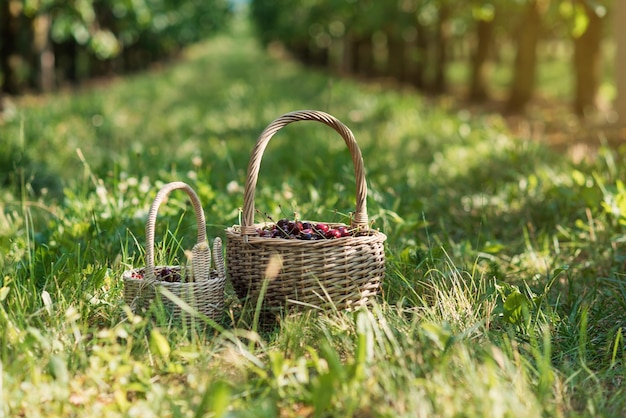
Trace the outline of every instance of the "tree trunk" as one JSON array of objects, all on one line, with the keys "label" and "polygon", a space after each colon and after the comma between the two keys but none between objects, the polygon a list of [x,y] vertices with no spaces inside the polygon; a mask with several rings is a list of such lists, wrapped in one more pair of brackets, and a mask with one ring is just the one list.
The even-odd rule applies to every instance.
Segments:
[{"label": "tree trunk", "polygon": [[388,53],[387,74],[398,81],[404,81],[405,79],[406,58],[405,49],[405,43],[402,38],[388,33]]},{"label": "tree trunk", "polygon": [[437,25],[436,46],[436,55],[433,81],[432,86],[432,91],[435,93],[442,93],[446,91],[447,86],[446,75],[448,56],[448,46],[450,38],[450,24],[449,20],[451,12],[450,7],[446,4],[442,4],[439,10],[439,20]]},{"label": "tree trunk", "polygon": [[348,61],[349,66],[348,70],[350,74],[359,74],[360,58],[360,41],[358,36],[351,32],[350,31],[346,37],[346,41],[351,44],[348,50],[350,57]]},{"label": "tree trunk", "polygon": [[471,62],[471,74],[469,94],[470,101],[479,102],[488,99],[487,65],[493,39],[494,18],[487,20],[479,19],[476,23],[476,48],[473,54]]},{"label": "tree trunk", "polygon": [[13,16],[10,7],[10,1],[6,0],[0,0],[0,72],[2,73],[3,81],[1,90],[5,93],[10,94],[19,94],[19,85],[14,70],[12,62],[17,54],[17,48],[18,22],[19,16]]},{"label": "tree trunk", "polygon": [[352,51],[353,57],[352,61],[354,73],[366,76],[371,76],[375,74],[372,36],[361,35],[353,37],[353,47]]},{"label": "tree trunk", "polygon": [[416,19],[415,23],[416,35],[415,43],[410,54],[411,61],[409,78],[412,85],[422,91],[426,86],[425,77],[428,59],[428,36],[426,28]]},{"label": "tree trunk", "polygon": [[308,64],[309,62],[309,52],[310,52],[307,40],[296,40],[289,43],[287,47],[291,54],[297,59],[301,62]]},{"label": "tree trunk", "polygon": [[614,38],[616,46],[615,61],[615,79],[617,91],[617,95],[615,103],[615,109],[618,115],[620,125],[626,126],[626,25],[623,23],[626,22],[626,1],[619,0],[614,3],[614,7],[613,11],[614,15],[613,27],[614,33]]},{"label": "tree trunk", "polygon": [[353,65],[352,61],[353,57],[353,52],[354,44],[349,34],[342,37],[341,40],[341,44],[342,48],[341,52],[341,56],[339,64],[339,74],[352,74]]},{"label": "tree trunk", "polygon": [[63,83],[78,84],[81,74],[79,74],[79,61],[80,57],[78,45],[74,39],[71,38],[61,43],[55,43],[53,46],[53,51],[55,58],[55,66],[58,70],[59,77],[58,82]]},{"label": "tree trunk", "polygon": [[574,63],[576,90],[575,88],[574,110],[576,114],[582,117],[587,113],[596,109],[596,98],[599,84],[601,69],[601,54],[602,24],[603,20],[590,8],[586,2],[580,2],[583,6],[588,19],[588,24],[584,33],[578,37],[574,39]]},{"label": "tree trunk", "polygon": [[309,56],[310,54],[310,61],[312,66],[320,67],[324,68],[328,67],[329,61],[329,54],[328,47],[320,47],[316,45],[311,45],[310,43],[309,47],[310,51]]},{"label": "tree trunk", "polygon": [[37,71],[37,83],[38,87],[41,92],[49,92],[53,90],[55,86],[55,58],[50,40],[51,17],[47,14],[36,16],[33,22],[33,30],[34,34],[33,45],[34,52],[37,62],[35,67]]},{"label": "tree trunk", "polygon": [[537,1],[532,0],[527,3],[520,27],[517,31],[517,48],[514,69],[514,73],[508,103],[508,110],[512,112],[522,112],[532,96],[535,85],[536,58],[536,52],[541,24],[541,15]]}]

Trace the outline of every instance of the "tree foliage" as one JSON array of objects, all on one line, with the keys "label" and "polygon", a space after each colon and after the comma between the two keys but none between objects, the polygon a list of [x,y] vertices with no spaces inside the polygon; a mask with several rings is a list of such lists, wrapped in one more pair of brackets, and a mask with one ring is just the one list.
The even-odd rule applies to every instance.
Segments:
[{"label": "tree foliage", "polygon": [[[490,61],[500,59],[506,49],[518,57],[511,60],[512,74],[509,104],[513,110],[522,110],[532,96],[538,46],[543,42],[557,41],[568,44],[572,50],[580,48],[579,41],[598,31],[598,25],[603,25],[603,19],[610,11],[613,2],[609,0],[474,0],[467,2],[453,2],[449,0],[396,0],[392,1],[318,0],[275,1],[251,0],[251,16],[262,44],[279,41],[295,56],[308,64],[321,64],[315,58],[321,55],[329,57],[321,63],[339,72],[370,76],[385,76],[431,92],[440,93],[446,91],[448,62],[457,59],[467,60],[470,69],[468,92],[470,99],[483,100],[489,96],[488,75],[485,69]],[[577,111],[592,105],[598,82],[586,78],[575,82],[590,87],[573,99]],[[580,67],[591,63],[572,59],[575,74],[589,74],[592,72]],[[593,48],[599,49],[598,42],[582,46],[581,55],[590,56]],[[595,54],[593,66],[598,67],[599,54]]]},{"label": "tree foliage", "polygon": [[[231,12],[228,0],[76,0],[3,0],[0,9],[0,24],[4,35],[0,39],[0,53],[3,91],[17,93],[25,89],[38,88],[38,79],[46,71],[54,71],[63,80],[73,81],[77,79],[105,73],[112,70],[121,71],[141,68],[154,61],[171,55],[183,46],[211,35],[223,29],[227,23]],[[42,61],[44,55],[54,62],[52,69],[46,68]]]}]

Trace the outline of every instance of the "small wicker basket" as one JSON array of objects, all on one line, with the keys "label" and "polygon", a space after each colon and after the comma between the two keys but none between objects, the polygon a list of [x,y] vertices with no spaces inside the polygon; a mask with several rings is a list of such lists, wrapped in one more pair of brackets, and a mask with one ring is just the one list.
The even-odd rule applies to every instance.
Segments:
[{"label": "small wicker basket", "polygon": [[[214,269],[211,269],[211,250],[207,242],[205,218],[199,198],[192,188],[184,182],[172,182],[163,186],[157,194],[151,206],[146,225],[146,267],[128,270],[123,273],[124,291],[124,299],[134,312],[146,310],[163,287],[198,312],[214,320],[218,320],[223,311],[224,301],[224,288],[226,279],[222,249],[221,239],[216,237],[213,244],[213,251]],[[154,266],[154,240],[156,219],[159,207],[170,192],[177,189],[182,189],[188,194],[192,202],[195,213],[198,230],[197,241],[191,252],[191,262],[189,267],[173,266]],[[178,303],[163,295],[163,304],[172,315],[172,319],[180,319],[183,311]],[[163,277],[165,272],[181,279],[177,281],[158,280]]]},{"label": "small wicker basket", "polygon": [[[339,309],[348,309],[365,304],[378,293],[385,271],[384,234],[370,228],[366,207],[367,188],[361,152],[351,131],[341,122],[329,114],[318,111],[304,110],[285,114],[272,122],[259,136],[248,165],[241,224],[226,229],[226,259],[229,277],[238,296],[243,299],[247,297],[255,301],[262,294],[265,279],[267,283],[264,295],[265,308],[318,308],[322,309],[334,306]],[[277,131],[289,124],[298,121],[317,121],[325,124],[341,135],[349,149],[354,165],[356,181],[356,210],[351,221],[350,229],[358,232],[352,236],[331,239],[307,240],[260,237],[257,228],[267,227],[273,223],[254,224],[254,197],[262,156],[269,141]],[[326,223],[332,226],[344,224]]]}]

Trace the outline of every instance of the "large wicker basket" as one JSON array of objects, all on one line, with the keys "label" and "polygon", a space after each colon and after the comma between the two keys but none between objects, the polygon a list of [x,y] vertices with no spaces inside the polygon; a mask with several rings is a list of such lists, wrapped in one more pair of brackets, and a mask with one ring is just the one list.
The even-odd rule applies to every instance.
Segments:
[{"label": "large wicker basket", "polygon": [[[124,291],[124,299],[134,312],[147,310],[158,294],[163,293],[161,289],[165,289],[183,301],[196,311],[214,320],[218,320],[223,311],[224,301],[224,287],[226,278],[224,264],[221,239],[216,237],[213,244],[213,258],[206,237],[206,226],[204,214],[199,198],[192,188],[184,182],[171,182],[160,188],[152,204],[146,224],[146,267],[128,270],[123,273]],[[182,189],[189,195],[195,212],[198,231],[197,242],[192,249],[190,266],[154,266],[154,240],[156,219],[159,207],[169,193],[176,189]],[[180,319],[183,311],[179,303],[167,295],[163,294],[161,298],[165,307],[171,314],[173,319]],[[177,281],[162,280],[166,273],[181,279]],[[212,257],[214,261],[214,269],[211,265]]]},{"label": "large wicker basket", "polygon": [[[366,207],[367,188],[361,152],[350,129],[334,117],[324,112],[305,110],[285,114],[272,122],[260,135],[249,161],[244,196],[241,224],[226,229],[226,260],[229,277],[238,296],[243,299],[250,297],[254,303],[263,294],[265,308],[327,308],[332,305],[338,309],[348,309],[365,304],[378,293],[385,271],[384,234],[370,227]],[[277,131],[289,124],[298,121],[315,121],[323,123],[334,129],[344,140],[352,156],[356,180],[356,210],[348,227],[357,234],[338,238],[307,241],[296,239],[259,237],[259,228],[267,227],[268,223],[254,223],[255,208],[254,199],[262,155],[269,141]]]}]

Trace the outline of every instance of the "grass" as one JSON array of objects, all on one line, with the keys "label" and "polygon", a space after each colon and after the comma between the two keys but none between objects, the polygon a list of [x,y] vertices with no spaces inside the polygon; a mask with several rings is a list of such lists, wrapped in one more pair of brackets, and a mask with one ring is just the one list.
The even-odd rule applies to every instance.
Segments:
[{"label": "grass", "polygon": [[[147,73],[20,104],[5,118],[0,135],[3,187],[0,202],[0,416],[430,416],[620,416],[626,412],[623,389],[626,288],[624,277],[624,227],[626,220],[625,154],[603,147],[596,159],[576,164],[540,144],[512,134],[501,116],[459,111],[448,97],[434,100],[372,84],[365,86],[264,54],[244,30],[190,48],[179,61]],[[224,236],[224,228],[237,223],[248,157],[257,135],[275,116],[304,107],[331,112],[351,127],[364,154],[369,189],[368,214],[387,235],[387,271],[382,295],[370,309],[354,312],[289,314],[273,324],[256,324],[253,309],[242,308],[228,288],[228,309],[222,323],[185,329],[132,314],[122,302],[122,271],[143,264],[144,224],[150,204],[160,184],[175,180],[187,181],[204,201],[209,237]],[[276,218],[297,211],[305,218],[333,220],[354,209],[354,180],[349,156],[339,137],[324,126],[302,122],[284,129],[265,150],[255,205]],[[159,213],[157,261],[179,262],[196,237],[193,216],[184,196],[174,193]]]}]

